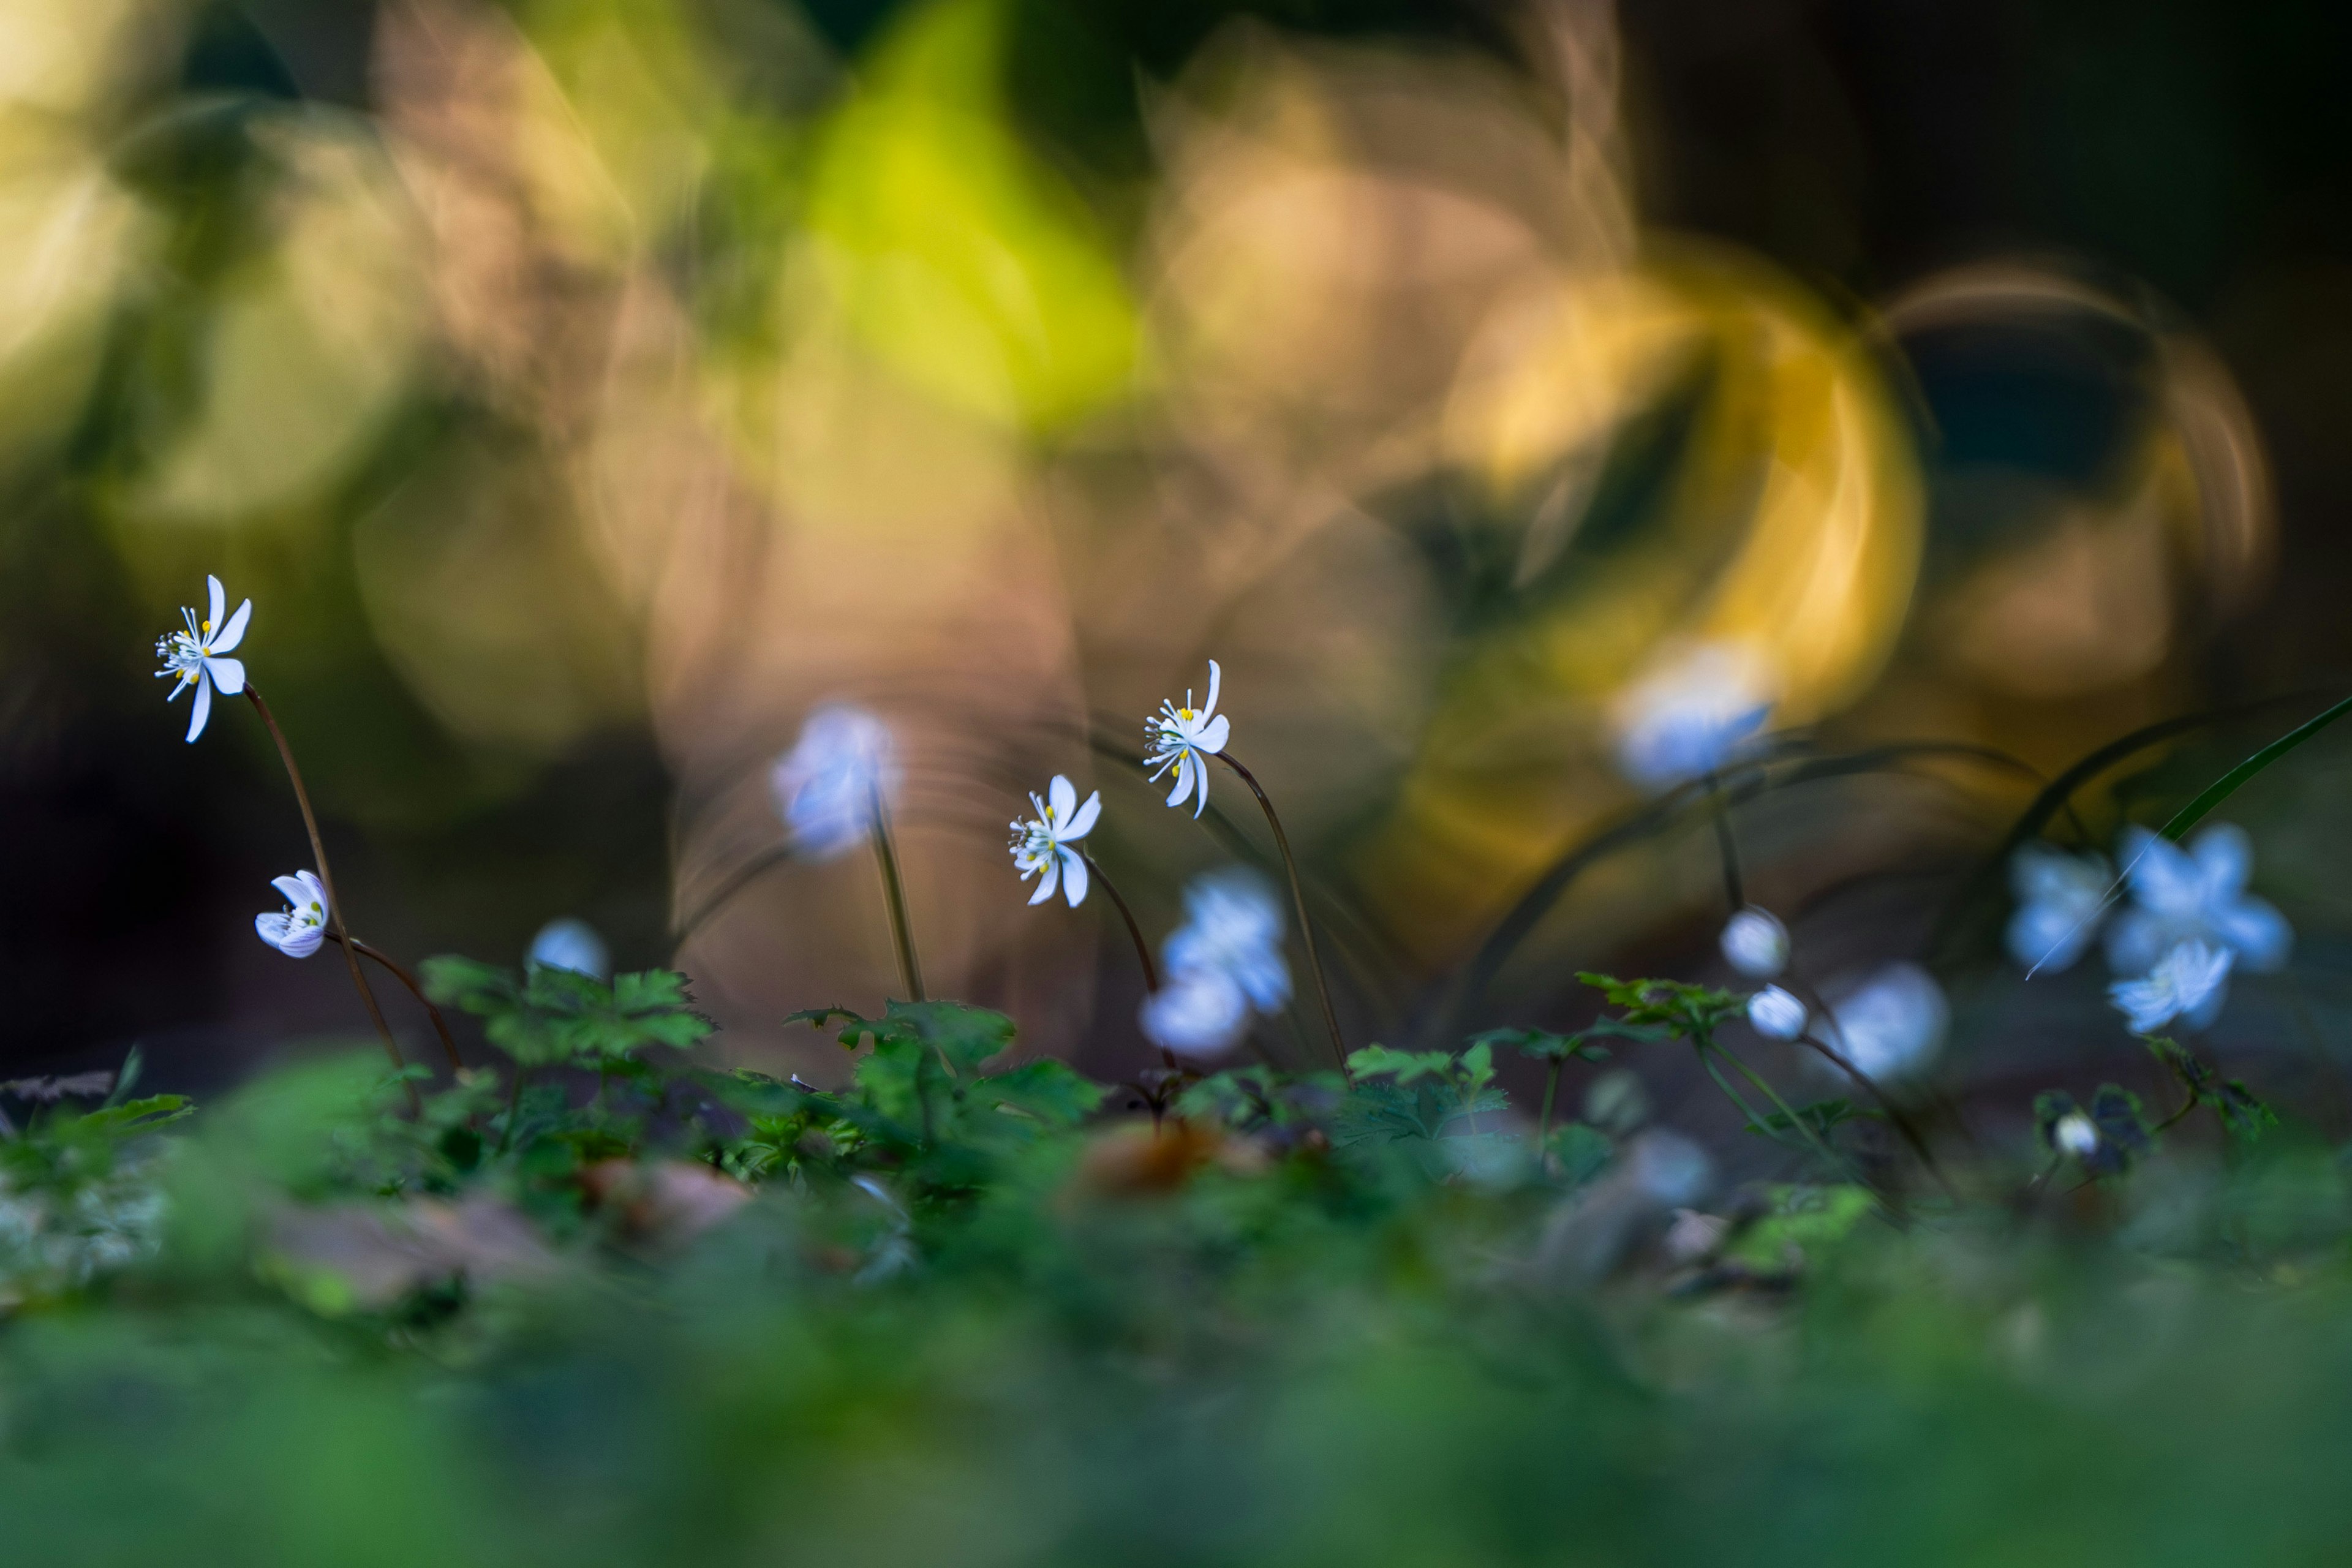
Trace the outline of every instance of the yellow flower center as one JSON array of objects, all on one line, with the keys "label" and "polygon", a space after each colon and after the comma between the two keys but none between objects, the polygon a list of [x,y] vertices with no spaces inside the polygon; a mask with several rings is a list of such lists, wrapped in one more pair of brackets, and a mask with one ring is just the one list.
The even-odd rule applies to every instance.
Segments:
[{"label": "yellow flower center", "polygon": [[1197,716],[1194,710],[1189,708],[1178,710],[1177,716],[1180,721],[1187,722],[1192,721]]}]

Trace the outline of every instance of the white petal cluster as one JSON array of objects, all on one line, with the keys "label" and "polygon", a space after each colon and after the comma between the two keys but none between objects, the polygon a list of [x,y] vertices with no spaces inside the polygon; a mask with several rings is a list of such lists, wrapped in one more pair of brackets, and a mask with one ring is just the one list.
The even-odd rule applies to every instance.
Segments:
[{"label": "white petal cluster", "polygon": [[2011,861],[2011,886],[2019,902],[2004,934],[2008,952],[2025,970],[2062,971],[2072,966],[2098,935],[2105,900],[2114,881],[2109,863],[2100,855],[2074,856],[2037,841],[2021,846]]},{"label": "white petal cluster", "polygon": [[245,671],[241,660],[224,657],[238,646],[247,628],[253,605],[248,597],[233,615],[226,616],[226,592],[217,576],[208,576],[208,614],[200,620],[194,609],[183,608],[184,627],[158,639],[154,652],[164,667],[155,673],[173,681],[166,701],[175,700],[184,690],[194,690],[190,725],[185,739],[193,743],[208,721],[215,687],[226,695],[236,695],[245,689]]},{"label": "white petal cluster", "polygon": [[2078,1110],[2066,1113],[2053,1126],[2051,1133],[2053,1143],[2059,1152],[2078,1159],[2085,1158],[2096,1151],[2100,1141],[2097,1128],[2086,1114]]},{"label": "white petal cluster", "polygon": [[1612,715],[1618,764],[1629,779],[1649,790],[1661,791],[1717,771],[1737,757],[1745,744],[1762,728],[1770,712],[1773,700],[1756,656],[1738,644],[1708,643],[1674,656],[1634,682],[1615,700]]},{"label": "white petal cluster", "polygon": [[1089,870],[1084,854],[1073,846],[1089,834],[1100,813],[1100,792],[1092,793],[1082,805],[1077,802],[1074,784],[1064,775],[1055,775],[1044,800],[1033,793],[1030,798],[1036,814],[1034,818],[1013,820],[1010,850],[1023,881],[1036,874],[1040,883],[1029,901],[1032,906],[1050,900],[1058,881],[1071,909],[1081,906],[1089,889]]},{"label": "white petal cluster", "polygon": [[2139,826],[2127,828],[2121,849],[2134,903],[2116,917],[2105,940],[2108,962],[2118,975],[2143,975],[2181,943],[2196,941],[2231,952],[2237,964],[2252,972],[2273,972],[2286,964],[2294,935],[2283,915],[2271,904],[2244,891],[2252,870],[2251,839],[2232,824],[2216,823],[2198,833],[2185,848]]},{"label": "white petal cluster", "polygon": [[526,956],[526,963],[580,973],[601,981],[609,976],[609,955],[605,942],[593,926],[579,919],[565,917],[549,921],[533,938]]},{"label": "white petal cluster", "polygon": [[1196,878],[1185,891],[1186,921],[1162,945],[1164,977],[1161,988],[1144,1001],[1139,1017],[1146,1037],[1167,1050],[1189,1057],[1211,1057],[1227,1050],[1240,1039],[1254,1011],[1271,1014],[1286,1005],[1292,994],[1291,975],[1282,949],[1286,921],[1278,893],[1266,880],[1244,868],[1230,868]]},{"label": "white petal cluster", "polygon": [[1914,1076],[1930,1065],[1942,1047],[1949,1020],[1949,1008],[1940,986],[1924,968],[1906,961],[1886,964],[1829,999],[1827,1016],[1822,1020],[1822,1037],[1861,1072],[1882,1083]]},{"label": "white petal cluster", "polygon": [[1778,1040],[1792,1040],[1803,1034],[1809,1020],[1809,1010],[1803,1003],[1789,991],[1778,985],[1769,985],[1750,997],[1748,1012],[1748,1021],[1759,1035]]},{"label": "white petal cluster", "polygon": [[2170,949],[2142,978],[2116,982],[2108,988],[2112,1001],[2126,1016],[2128,1026],[2136,1034],[2148,1034],[2179,1018],[2189,1028],[2205,1028],[2218,1017],[2226,998],[2226,983],[2236,955],[2231,949],[2191,939]]},{"label": "white petal cluster", "polygon": [[1720,935],[1719,945],[1724,957],[1736,972],[1751,979],[1770,979],[1779,975],[1787,966],[1790,951],[1790,939],[1785,925],[1769,911],[1752,904],[1737,911],[1727,923]]},{"label": "white petal cluster", "polygon": [[1197,795],[1196,819],[1204,809],[1208,795],[1209,761],[1226,747],[1230,733],[1229,720],[1216,712],[1221,685],[1221,668],[1215,660],[1210,660],[1208,698],[1204,705],[1195,710],[1192,691],[1188,689],[1183,707],[1164,700],[1159,713],[1147,721],[1145,763],[1154,782],[1172,768],[1175,781],[1166,804],[1174,808]]},{"label": "white petal cluster", "polygon": [[285,910],[257,914],[255,919],[256,931],[263,941],[289,957],[300,959],[314,955],[324,941],[329,917],[328,895],[319,878],[307,869],[272,879],[272,885],[289,903]]},{"label": "white petal cluster", "polygon": [[849,704],[824,704],[810,714],[793,748],[775,763],[770,778],[775,804],[797,853],[817,861],[837,858],[864,843],[874,826],[877,805],[886,806],[895,799],[902,779],[889,725],[867,710]]}]

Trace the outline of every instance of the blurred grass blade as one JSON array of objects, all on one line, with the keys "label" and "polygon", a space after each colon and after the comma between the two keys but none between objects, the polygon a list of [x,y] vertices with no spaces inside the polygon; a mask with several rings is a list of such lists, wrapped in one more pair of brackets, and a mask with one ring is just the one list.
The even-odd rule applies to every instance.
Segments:
[{"label": "blurred grass blade", "polygon": [[2164,838],[2176,841],[2241,786],[2317,734],[2352,709],[2352,697],[2346,697],[2300,726],[2249,756],[2198,795],[2163,826],[2159,832]]}]

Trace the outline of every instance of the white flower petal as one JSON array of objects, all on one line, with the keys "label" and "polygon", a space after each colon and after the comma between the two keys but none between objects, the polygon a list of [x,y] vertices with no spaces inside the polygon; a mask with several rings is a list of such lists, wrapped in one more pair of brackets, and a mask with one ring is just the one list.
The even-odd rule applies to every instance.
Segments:
[{"label": "white flower petal", "polygon": [[1038,886],[1028,902],[1033,907],[1049,900],[1056,890],[1060,874],[1060,864],[1058,858],[1050,856],[1044,862]]},{"label": "white flower petal", "polygon": [[282,912],[268,912],[255,916],[255,927],[261,940],[272,946],[282,949],[287,937],[289,925],[289,917]]},{"label": "white flower petal", "polygon": [[[1221,686],[1221,668],[1216,660],[1211,659],[1209,663],[1209,685],[1206,701],[1202,711],[1203,719],[1214,714],[1218,705]],[[1221,742],[1218,749],[1222,749]]]},{"label": "white flower petal", "polygon": [[1146,1037],[1160,1047],[1183,1056],[1208,1057],[1223,1053],[1238,1041],[1246,1027],[1249,1016],[1247,999],[1232,979],[1213,971],[1181,976],[1146,998],[1139,1008],[1139,1020]]},{"label": "white flower petal", "polygon": [[1756,993],[1750,999],[1748,1010],[1749,1023],[1759,1034],[1772,1039],[1792,1040],[1803,1034],[1809,1018],[1809,1010],[1794,994],[1779,985],[1770,985]]},{"label": "white flower petal", "polygon": [[313,925],[305,925],[298,921],[290,923],[288,936],[279,945],[281,952],[290,958],[305,959],[316,953],[324,942],[324,927]]},{"label": "white flower petal", "polygon": [[1197,743],[1202,752],[1213,755],[1226,749],[1230,734],[1230,721],[1226,716],[1219,715],[1207,721],[1199,731]]},{"label": "white flower petal", "polygon": [[1047,795],[1052,825],[1057,828],[1070,822],[1075,815],[1076,801],[1075,787],[1066,776],[1058,774],[1051,780]]},{"label": "white flower petal", "polygon": [[217,576],[208,575],[207,580],[209,606],[206,620],[210,627],[217,629],[223,622],[226,609],[226,595],[224,587]]},{"label": "white flower petal", "polygon": [[1780,973],[1787,966],[1790,952],[1790,936],[1783,923],[1769,911],[1752,904],[1734,913],[1719,936],[1719,950],[1737,973],[1752,979],[1769,979]]},{"label": "white flower petal", "polygon": [[311,871],[305,869],[293,874],[295,881],[307,891],[310,900],[318,904],[323,915],[331,908],[328,893],[321,879]]},{"label": "white flower petal", "polygon": [[249,598],[243,602],[226,624],[210,642],[210,650],[215,655],[230,653],[238,646],[247,629],[253,603]]},{"label": "white flower petal", "polygon": [[1067,826],[1058,836],[1064,841],[1073,841],[1084,838],[1090,833],[1100,814],[1101,805],[1099,791],[1095,791],[1078,808]]},{"label": "white flower petal", "polygon": [[1087,863],[1078,851],[1065,847],[1058,851],[1063,868],[1065,895],[1070,907],[1075,910],[1082,904],[1089,889],[1089,872]]},{"label": "white flower petal", "polygon": [[2239,963],[2251,972],[2270,973],[2284,967],[2293,946],[2294,931],[2281,911],[2265,900],[2249,896],[2239,898],[2214,912],[2211,922],[2218,936],[2237,953]]},{"label": "white flower petal", "polygon": [[194,683],[195,690],[189,728],[185,739],[191,744],[199,737],[208,719],[212,703],[212,693],[209,681],[200,676]]},{"label": "white flower petal", "polygon": [[1192,759],[1189,751],[1176,755],[1175,762],[1174,785],[1165,804],[1171,808],[1180,805],[1191,793],[1192,782]]},{"label": "white flower petal", "polygon": [[2242,828],[2227,822],[2215,822],[2198,833],[2186,850],[2200,874],[2206,899],[2217,901],[2230,899],[2243,889],[2251,874],[2252,856],[2251,838]]},{"label": "white flower petal", "polygon": [[289,905],[297,909],[312,898],[312,884],[305,881],[299,874],[291,874],[272,879],[271,885]]},{"label": "white flower petal", "polygon": [[2175,844],[2136,824],[2126,830],[2123,856],[2126,878],[2136,900],[2154,913],[2182,918],[2195,918],[2204,902],[2203,876],[2196,863]]},{"label": "white flower petal", "polygon": [[213,682],[224,695],[237,695],[245,689],[246,675],[242,661],[235,658],[207,658],[204,662],[204,668]]}]

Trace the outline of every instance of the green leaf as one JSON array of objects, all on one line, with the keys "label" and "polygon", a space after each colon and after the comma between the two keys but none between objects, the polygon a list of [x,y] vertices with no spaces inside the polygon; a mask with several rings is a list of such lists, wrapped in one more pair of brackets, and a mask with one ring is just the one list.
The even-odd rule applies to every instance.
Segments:
[{"label": "green leaf", "polygon": [[1400,1086],[1409,1085],[1426,1076],[1444,1079],[1450,1075],[1454,1058],[1450,1053],[1441,1051],[1421,1052],[1402,1052],[1376,1043],[1351,1053],[1347,1061],[1351,1074],[1359,1079],[1388,1078]]},{"label": "green leaf", "polygon": [[2183,806],[2159,830],[2161,837],[2176,842],[2240,787],[2352,710],[2352,697],[2347,697],[2249,756]]},{"label": "green leaf", "polygon": [[1108,1092],[1106,1088],[1087,1079],[1059,1059],[1038,1058],[982,1079],[975,1089],[982,1098],[992,1100],[1001,1108],[1025,1114],[1051,1127],[1073,1127],[1097,1110]]}]

